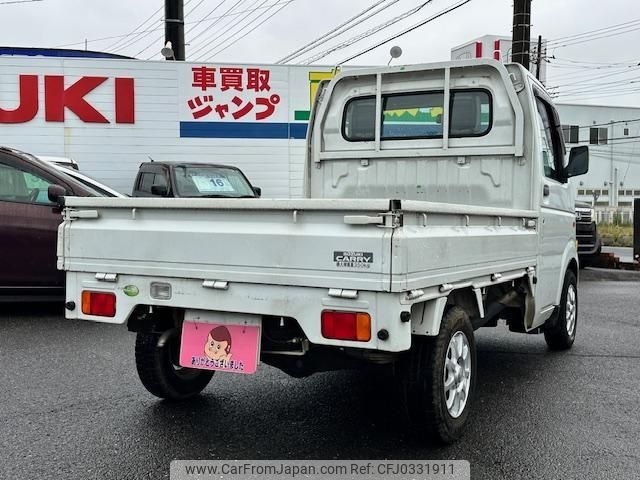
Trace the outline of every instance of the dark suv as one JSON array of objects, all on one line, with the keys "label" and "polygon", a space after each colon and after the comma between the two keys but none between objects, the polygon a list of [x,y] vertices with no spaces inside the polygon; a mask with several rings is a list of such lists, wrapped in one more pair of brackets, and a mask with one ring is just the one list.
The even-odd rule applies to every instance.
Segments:
[{"label": "dark suv", "polygon": [[578,242],[578,252],[580,260],[586,263],[593,257],[599,255],[601,251],[601,240],[598,234],[594,214],[594,210],[589,203],[575,201],[576,227],[576,238]]},{"label": "dark suv", "polygon": [[141,163],[134,185],[132,195],[134,197],[176,197],[199,198],[256,198],[260,196],[261,188],[253,187],[241,170],[233,166],[204,163],[189,163],[157,162]]},{"label": "dark suv", "polygon": [[54,166],[29,154],[0,146],[0,301],[55,300],[64,298],[64,272],[57,270],[56,242],[58,226],[62,220],[60,208],[49,200],[48,192],[51,187],[66,195],[85,196],[103,196],[105,195],[77,181]]}]

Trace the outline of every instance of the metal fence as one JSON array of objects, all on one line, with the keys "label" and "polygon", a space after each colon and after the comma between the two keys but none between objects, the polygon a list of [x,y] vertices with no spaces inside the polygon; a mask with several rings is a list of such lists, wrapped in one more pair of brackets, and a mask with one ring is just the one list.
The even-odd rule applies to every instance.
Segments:
[{"label": "metal fence", "polygon": [[595,218],[597,224],[633,224],[633,207],[620,207],[618,208],[596,208],[595,213]]}]

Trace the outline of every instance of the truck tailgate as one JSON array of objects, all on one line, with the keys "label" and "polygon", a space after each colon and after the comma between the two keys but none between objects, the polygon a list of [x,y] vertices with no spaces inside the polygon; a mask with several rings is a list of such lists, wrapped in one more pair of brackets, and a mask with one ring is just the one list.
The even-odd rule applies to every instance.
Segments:
[{"label": "truck tailgate", "polygon": [[391,230],[372,224],[345,223],[345,215],[369,219],[388,212],[389,200],[327,200],[203,199],[85,198],[66,198],[65,222],[60,226],[58,256],[60,269],[75,272],[130,274],[239,282],[381,291],[388,291],[390,287]]}]

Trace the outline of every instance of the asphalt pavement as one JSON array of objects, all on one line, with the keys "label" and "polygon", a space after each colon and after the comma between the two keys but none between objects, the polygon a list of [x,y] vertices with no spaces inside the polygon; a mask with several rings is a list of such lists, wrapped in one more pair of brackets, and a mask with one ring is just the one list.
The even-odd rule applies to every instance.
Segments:
[{"label": "asphalt pavement", "polygon": [[61,307],[0,307],[0,360],[2,364],[0,399],[0,479],[167,479],[171,459],[469,459],[473,479],[636,479],[640,470],[640,417],[638,410],[640,403],[640,282],[582,281],[580,287],[580,310],[577,342],[569,353],[548,352],[542,336],[509,333],[505,326],[482,329],[478,333],[478,382],[471,420],[464,439],[449,447],[431,447],[404,433],[391,377],[382,371],[324,373],[297,380],[263,364],[255,376],[216,375],[201,397],[181,405],[151,398],[138,381],[133,358],[134,335],[119,326],[63,320]]}]

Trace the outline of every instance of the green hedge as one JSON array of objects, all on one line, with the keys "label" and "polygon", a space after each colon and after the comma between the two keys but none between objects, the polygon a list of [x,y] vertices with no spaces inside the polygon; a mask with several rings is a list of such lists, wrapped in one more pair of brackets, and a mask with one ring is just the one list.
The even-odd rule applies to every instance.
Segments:
[{"label": "green hedge", "polygon": [[633,226],[629,224],[598,224],[597,228],[602,240],[603,245],[625,247],[633,247]]}]

